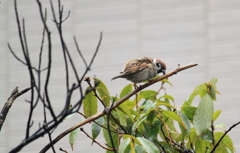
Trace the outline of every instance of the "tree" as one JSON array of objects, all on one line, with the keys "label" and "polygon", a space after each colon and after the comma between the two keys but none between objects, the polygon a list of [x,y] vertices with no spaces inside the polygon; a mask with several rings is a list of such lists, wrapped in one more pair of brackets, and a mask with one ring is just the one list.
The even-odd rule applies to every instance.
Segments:
[{"label": "tree", "polygon": [[[58,1],[57,12],[54,8],[53,2],[50,0],[50,4],[53,21],[59,34],[63,57],[65,65],[66,98],[64,100],[65,104],[61,111],[56,113],[52,104],[49,89],[50,76],[53,68],[52,63],[52,42],[51,31],[48,26],[47,21],[47,11],[43,9],[40,1],[36,0],[38,6],[43,28],[42,40],[39,55],[39,61],[37,66],[33,66],[28,45],[24,19],[20,19],[16,0],[14,0],[16,19],[18,27],[18,31],[24,59],[19,58],[8,43],[9,49],[16,59],[26,66],[28,70],[30,78],[30,87],[20,92],[15,88],[9,98],[1,113],[0,122],[2,128],[4,121],[11,106],[16,98],[29,90],[31,94],[29,102],[30,107],[25,137],[21,143],[17,145],[9,152],[17,152],[30,143],[47,134],[49,138],[49,143],[39,152],[45,152],[50,148],[56,153],[54,144],[69,133],[72,147],[79,129],[87,135],[93,142],[99,145],[108,152],[202,152],[234,152],[234,148],[231,140],[227,133],[240,123],[236,123],[225,132],[214,130],[218,128],[225,130],[221,124],[213,124],[221,113],[220,109],[214,112],[213,103],[216,99],[216,94],[219,93],[216,87],[217,78],[213,78],[208,82],[197,86],[189,97],[181,107],[174,106],[174,98],[165,91],[164,84],[172,84],[168,80],[169,77],[183,70],[196,66],[198,64],[191,64],[180,67],[180,64],[177,69],[163,76],[159,76],[135,89],[131,84],[124,87],[119,96],[111,96],[106,86],[100,79],[87,77],[86,76],[99,50],[102,38],[102,33],[100,33],[100,37],[94,54],[89,62],[86,61],[79,48],[76,37],[73,37],[78,54],[82,59],[85,66],[85,72],[80,76],[74,62],[64,38],[62,27],[65,20],[69,19],[70,13],[64,18],[64,11],[60,0]],[[63,120],[73,114],[79,114],[87,118],[61,133],[55,138],[51,137],[54,131]],[[31,132],[31,128],[34,120],[33,114],[37,105],[42,105],[44,117],[37,131]],[[46,68],[42,68],[42,55],[44,46],[47,46],[48,63]],[[159,91],[143,90],[155,83],[161,83],[161,87]],[[92,136],[85,132],[82,126],[88,123],[92,123]],[[102,130],[107,146],[103,146],[96,139]],[[191,105],[194,98],[199,95],[201,99],[197,108]],[[69,77],[70,71],[74,73],[76,83],[70,84]],[[79,93],[79,101],[72,101],[72,97],[73,93]],[[103,111],[97,113],[98,103],[104,106]],[[88,87],[84,90],[82,86],[83,81],[87,81]],[[83,106],[84,112],[78,110]],[[164,91],[163,96],[158,92]],[[50,117],[46,114],[50,114]]]}]

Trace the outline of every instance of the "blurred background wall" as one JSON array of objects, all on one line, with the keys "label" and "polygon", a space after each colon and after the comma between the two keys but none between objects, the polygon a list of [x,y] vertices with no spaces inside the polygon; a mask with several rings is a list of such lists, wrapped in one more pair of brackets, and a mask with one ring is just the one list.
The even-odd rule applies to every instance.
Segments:
[{"label": "blurred background wall", "polygon": [[[170,78],[173,86],[166,85],[167,93],[175,97],[176,106],[181,106],[186,97],[190,95],[195,86],[208,81],[213,77],[219,78],[218,87],[220,94],[215,102],[215,110],[224,110],[216,123],[225,123],[227,128],[240,120],[240,82],[240,73],[239,69],[240,61],[240,1],[234,0],[161,0],[155,1],[139,0],[131,1],[123,0],[119,1],[101,0],[79,0],[69,1],[63,0],[65,17],[70,9],[70,18],[63,23],[64,37],[81,75],[84,69],[83,63],[77,55],[73,39],[73,35],[77,37],[80,48],[89,63],[97,45],[101,30],[103,34],[103,41],[91,71],[88,76],[93,77],[95,76],[105,82],[113,96],[119,93],[124,86],[131,83],[123,79],[110,81],[112,77],[118,74],[122,69],[123,64],[127,61],[144,55],[149,57],[162,59],[167,65],[168,72],[176,68],[178,64],[183,65],[191,63],[198,63],[198,66],[182,72]],[[23,58],[19,41],[13,2],[12,0],[2,1],[0,5],[0,98],[2,107],[13,89],[18,86],[20,90],[30,86],[27,68],[13,57],[6,44],[11,43],[12,48],[19,57]],[[0,152],[7,152],[19,143],[24,138],[29,108],[29,104],[25,102],[31,93],[27,93],[17,99],[12,107],[0,134]],[[53,48],[53,71],[51,75],[50,92],[55,111],[59,111],[65,100],[65,79],[63,57],[57,31],[53,22],[48,0],[42,0],[43,6],[48,8],[48,17],[47,22],[52,32]],[[30,0],[18,1],[18,6],[20,18],[24,17],[29,48],[33,64],[37,65],[42,29],[37,2]],[[95,144],[91,148],[91,141],[83,134],[79,132],[74,152],[105,152]],[[48,137],[46,136],[24,148],[22,152],[37,152],[48,142]],[[81,116],[74,116],[59,126],[54,137],[67,128],[73,125],[80,120]],[[240,127],[236,127],[229,134],[233,141],[237,151],[240,151],[240,140],[239,135]],[[35,115],[33,130],[38,128],[38,124],[43,118],[41,105],[39,105]],[[56,144],[56,149],[61,147],[71,152],[67,136]],[[156,84],[147,89],[158,89],[161,84]],[[195,99],[194,105],[198,105],[199,99]],[[103,138],[98,138],[99,142],[104,143]],[[72,73],[70,78],[74,83],[74,77]],[[86,130],[90,132],[88,124]],[[46,58],[46,47],[44,54]],[[47,64],[45,59],[43,65]]]}]

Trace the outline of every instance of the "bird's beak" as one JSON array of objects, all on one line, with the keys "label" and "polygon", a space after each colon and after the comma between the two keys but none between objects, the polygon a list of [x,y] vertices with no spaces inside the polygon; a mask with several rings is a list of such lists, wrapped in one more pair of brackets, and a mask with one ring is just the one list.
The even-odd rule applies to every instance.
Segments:
[{"label": "bird's beak", "polygon": [[165,70],[162,70],[163,75],[165,75]]}]

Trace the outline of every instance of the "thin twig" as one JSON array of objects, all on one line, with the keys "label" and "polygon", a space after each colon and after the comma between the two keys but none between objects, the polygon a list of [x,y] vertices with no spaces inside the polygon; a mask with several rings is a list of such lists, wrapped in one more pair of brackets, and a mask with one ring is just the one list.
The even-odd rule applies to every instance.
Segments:
[{"label": "thin twig", "polygon": [[74,42],[77,50],[84,63],[84,64],[87,69],[88,66],[86,61],[82,54],[77,42],[75,35],[73,38],[74,38]]},{"label": "thin twig", "polygon": [[211,126],[212,132],[211,130],[212,136],[212,141],[213,147],[215,145],[215,141],[214,134],[215,129],[213,123],[213,121],[211,121]]},{"label": "thin twig", "polygon": [[23,90],[19,92],[18,91],[18,87],[15,87],[15,88],[12,92],[6,103],[4,105],[1,111],[0,116],[0,132],[3,125],[9,111],[16,98],[20,96],[28,91],[34,87],[30,87]]},{"label": "thin twig", "polygon": [[113,149],[107,148],[102,145],[89,135],[87,133],[83,128],[80,128],[80,132],[81,131],[94,142],[104,149],[111,151],[113,151]]},{"label": "thin twig", "polygon": [[[106,129],[108,128],[100,124],[94,120],[93,122],[101,127],[105,129]],[[111,132],[118,134],[125,134],[123,133],[122,132],[118,130],[118,132],[114,131],[110,129]],[[84,114],[78,111],[78,114],[82,115],[85,119],[87,118]],[[116,128],[116,130],[117,130],[117,129]]]},{"label": "thin twig", "polygon": [[[109,111],[110,112],[106,111],[107,115],[107,125],[108,131],[107,129],[109,136],[112,146],[114,153],[117,153],[114,143],[114,142],[111,131],[110,130],[110,116],[111,112]],[[113,101],[109,110],[111,110],[113,106],[114,102]]]},{"label": "thin twig", "polygon": [[227,134],[229,132],[235,127],[240,124],[240,122],[236,122],[238,123],[233,124],[222,136],[218,141],[210,153],[214,153],[214,152],[223,139]]}]

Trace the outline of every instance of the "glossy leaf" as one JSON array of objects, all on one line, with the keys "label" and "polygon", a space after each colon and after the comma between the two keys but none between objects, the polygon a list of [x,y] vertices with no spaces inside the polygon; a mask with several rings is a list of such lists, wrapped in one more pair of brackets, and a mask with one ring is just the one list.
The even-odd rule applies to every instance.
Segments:
[{"label": "glossy leaf", "polygon": [[137,139],[141,144],[144,149],[145,150],[149,153],[159,153],[159,152],[158,148],[154,145],[154,143],[147,139],[140,137],[137,138]]},{"label": "glossy leaf", "polygon": [[[111,126],[110,126],[111,134],[113,141],[115,147],[117,148],[119,144],[119,140],[118,135],[117,133],[111,132],[112,131],[117,131]],[[108,130],[104,128],[102,128],[103,130],[103,135],[105,139],[105,140],[109,146],[112,146],[112,144],[109,134]],[[108,127],[106,122],[104,125],[106,127]]]},{"label": "glossy leaf", "polygon": [[[92,137],[93,137],[93,139],[96,139],[98,135],[100,134],[102,127],[100,125],[103,125],[106,122],[104,121],[103,117],[101,117],[95,120],[95,122],[92,122],[91,127],[92,127]],[[98,124],[94,123],[97,122]],[[100,125],[97,125],[100,124]]]},{"label": "glossy leaf", "polygon": [[211,143],[212,143],[213,138],[212,135],[212,131],[208,130],[203,134],[201,136],[202,139],[207,141]]},{"label": "glossy leaf", "polygon": [[158,92],[151,90],[146,90],[144,91],[143,91],[139,93],[142,98],[147,99],[153,101],[156,99],[156,94],[157,96]]},{"label": "glossy leaf", "polygon": [[217,125],[216,123],[214,127],[217,128],[221,129],[225,131],[226,129],[226,125],[222,123],[217,123]]},{"label": "glossy leaf", "polygon": [[174,112],[170,111],[162,110],[162,113],[168,117],[179,122],[181,124],[186,128],[184,124],[183,123],[182,119]]},{"label": "glossy leaf", "polygon": [[195,112],[197,108],[192,106],[182,106],[181,108],[181,112],[182,112],[187,116],[189,120],[193,120],[193,118],[195,114]]},{"label": "glossy leaf", "polygon": [[[220,151],[224,149],[224,148],[228,148],[229,149],[233,152],[235,152],[235,151],[231,138],[227,135],[225,135],[220,144],[218,148],[216,149]],[[224,133],[225,132],[215,132],[215,141],[218,142]]]},{"label": "glossy leaf", "polygon": [[205,153],[206,152],[206,148],[209,148],[210,147],[210,143],[200,138],[197,138],[195,141],[195,149],[196,153]]},{"label": "glossy leaf", "polygon": [[146,123],[150,126],[155,122],[155,119],[157,114],[155,109],[151,109],[149,113],[145,115],[147,115]]},{"label": "glossy leaf", "polygon": [[76,129],[70,132],[69,138],[69,142],[73,152],[73,149],[74,151],[73,146],[75,141],[79,131],[80,131],[79,128]]},{"label": "glossy leaf", "polygon": [[94,97],[94,92],[92,91],[88,92],[86,92],[90,90],[90,87],[87,88],[85,93],[87,93],[87,94],[83,100],[83,105],[84,115],[87,117],[89,117],[96,114],[97,112],[98,105],[97,103],[97,99],[95,95]]},{"label": "glossy leaf", "polygon": [[187,134],[189,134],[191,129],[190,121],[189,120],[185,114],[180,111],[178,111],[179,115],[183,122],[185,126],[184,126],[187,132]]},{"label": "glossy leaf", "polygon": [[123,103],[122,104],[118,106],[118,109],[124,113],[130,118],[132,122],[134,122],[134,118],[133,118],[130,110],[127,105],[128,104]]},{"label": "glossy leaf", "polygon": [[123,126],[127,126],[126,116],[125,113],[124,113],[118,109],[117,108],[117,112],[120,122],[120,124]]},{"label": "glossy leaf", "polygon": [[124,106],[128,106],[126,107],[131,110],[132,109],[136,106],[136,105],[135,101],[125,101],[124,104]]},{"label": "glossy leaf", "polygon": [[167,135],[171,135],[171,137],[174,141],[179,135],[176,129],[175,125],[173,121],[174,120],[168,117],[164,117],[166,118],[162,121],[161,120],[162,124],[164,122],[163,126],[162,126],[160,131],[159,134],[160,135],[162,139],[166,139],[165,138],[163,134],[164,132],[165,136],[167,133]]},{"label": "glossy leaf", "polygon": [[153,125],[150,126],[146,124],[143,125],[145,125],[147,138],[152,141],[154,141],[155,140],[160,129],[161,124],[159,123],[162,123],[158,120],[156,120]]},{"label": "glossy leaf", "polygon": [[188,105],[189,107],[191,105],[193,100],[195,97],[195,96],[200,95],[201,98],[207,91],[207,87],[205,83],[200,85],[197,86],[197,88],[196,86],[194,90],[187,101],[184,103],[184,106]]},{"label": "glossy leaf", "polygon": [[135,153],[144,153],[145,152],[143,147],[137,144],[136,145],[135,143],[134,148]]},{"label": "glossy leaf", "polygon": [[147,116],[144,116],[138,120],[134,123],[132,128],[132,132],[136,132],[135,131],[141,124],[143,122],[147,119]]},{"label": "glossy leaf", "polygon": [[94,78],[94,82],[96,90],[98,93],[101,99],[105,105],[106,106],[108,107],[110,103],[110,99],[109,92],[106,86],[101,80]]},{"label": "glossy leaf", "polygon": [[205,95],[201,100],[196,111],[193,119],[194,127],[196,131],[196,132],[199,136],[203,134],[211,125],[211,123],[213,116],[213,103],[211,98],[209,94],[205,94]]},{"label": "glossy leaf", "polygon": [[195,140],[195,139],[199,138],[198,137],[194,128],[193,129],[192,127],[189,135],[189,139],[187,143],[187,148],[191,148],[191,146]]},{"label": "glossy leaf", "polygon": [[173,86],[173,85],[168,79],[164,79],[161,81],[169,84],[169,85]]},{"label": "glossy leaf", "polygon": [[222,111],[220,110],[218,110],[214,112],[213,117],[213,121],[214,121],[218,118]]},{"label": "glossy leaf", "polygon": [[126,139],[120,144],[119,149],[119,153],[125,153],[125,151],[129,145],[131,141],[131,140],[132,139],[128,138]]},{"label": "glossy leaf", "polygon": [[122,90],[120,94],[120,99],[124,97],[126,95],[132,91],[133,91],[133,87],[132,84],[128,84],[130,85],[125,86]]},{"label": "glossy leaf", "polygon": [[156,106],[164,105],[165,106],[168,108],[174,108],[175,110],[175,107],[173,105],[166,103],[162,101],[160,101],[156,103]]},{"label": "glossy leaf", "polygon": [[170,95],[166,95],[162,96],[158,99],[165,98],[166,98],[174,102],[174,98]]},{"label": "glossy leaf", "polygon": [[216,84],[218,80],[217,78],[212,78],[210,81],[211,88],[210,91],[210,95],[212,98],[212,100],[216,100],[216,93],[219,93],[217,89]]}]

